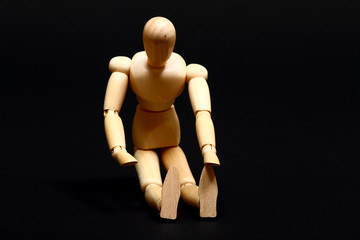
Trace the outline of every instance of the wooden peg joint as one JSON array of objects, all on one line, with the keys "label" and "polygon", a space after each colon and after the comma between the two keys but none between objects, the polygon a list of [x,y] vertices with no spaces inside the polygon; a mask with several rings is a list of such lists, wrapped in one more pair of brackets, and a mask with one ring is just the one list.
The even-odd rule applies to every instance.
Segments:
[{"label": "wooden peg joint", "polygon": [[220,162],[218,158],[216,153],[216,149],[215,146],[211,145],[212,144],[208,144],[204,146],[203,145],[202,149],[201,149],[204,161],[204,164],[212,166],[219,166],[220,164]]},{"label": "wooden peg joint", "polygon": [[130,67],[131,63],[131,59],[127,57],[122,56],[118,56],[111,59],[109,63],[109,68],[110,72],[118,72],[125,73],[123,74],[129,75]]},{"label": "wooden peg joint", "polygon": [[109,149],[111,151],[117,146],[121,146],[126,147],[125,140],[124,130],[122,121],[117,112],[118,111],[110,110],[105,110],[104,113],[105,117],[104,122],[105,134],[108,141]]},{"label": "wooden peg joint", "polygon": [[189,64],[187,67],[186,72],[187,70],[187,75],[186,82],[188,83],[194,78],[199,77],[204,79],[207,80],[208,76],[208,72],[206,68],[198,64]]}]

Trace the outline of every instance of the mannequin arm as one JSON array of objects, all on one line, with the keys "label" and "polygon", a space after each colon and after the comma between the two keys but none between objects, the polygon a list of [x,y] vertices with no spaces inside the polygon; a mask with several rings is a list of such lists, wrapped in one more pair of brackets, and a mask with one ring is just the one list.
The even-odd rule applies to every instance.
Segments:
[{"label": "mannequin arm", "polygon": [[124,57],[115,57],[110,61],[109,68],[112,73],[107,86],[104,103],[104,120],[105,132],[109,147],[109,148],[112,153],[113,158],[119,162],[121,166],[125,166],[132,165],[137,163],[136,159],[128,153],[127,154],[125,139],[124,130],[121,118],[118,114],[124,101],[125,95],[127,90],[128,82],[128,76],[130,67],[131,59]]},{"label": "mannequin arm", "polygon": [[207,70],[200,65],[194,64],[190,64],[187,68],[187,81],[189,84],[188,88],[189,92],[190,99],[193,110],[196,117],[196,132],[200,148],[201,149],[205,164],[216,165],[220,165],[220,163],[216,153],[215,135],[214,126],[211,117],[211,103],[209,90],[208,85],[206,81],[207,77]]}]

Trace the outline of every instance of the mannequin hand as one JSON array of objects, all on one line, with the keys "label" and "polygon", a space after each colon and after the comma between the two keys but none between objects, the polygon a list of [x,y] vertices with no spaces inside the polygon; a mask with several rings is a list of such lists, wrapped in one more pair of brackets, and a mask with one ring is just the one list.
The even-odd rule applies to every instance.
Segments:
[{"label": "mannequin hand", "polygon": [[219,166],[220,164],[219,160],[217,156],[215,147],[211,145],[205,145],[202,149],[202,154],[204,158],[204,164],[214,166]]},{"label": "mannequin hand", "polygon": [[127,152],[125,148],[118,146],[116,146],[113,150],[112,157],[120,163],[120,166],[128,166],[133,165],[137,163],[137,161],[132,155]]}]

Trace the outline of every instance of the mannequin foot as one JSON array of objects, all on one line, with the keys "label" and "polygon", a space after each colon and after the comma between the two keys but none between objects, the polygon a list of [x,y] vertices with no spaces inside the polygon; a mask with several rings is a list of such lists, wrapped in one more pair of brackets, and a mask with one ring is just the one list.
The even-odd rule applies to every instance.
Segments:
[{"label": "mannequin foot", "polygon": [[211,166],[205,165],[202,172],[200,179],[199,188],[200,210],[200,217],[207,218],[213,218],[217,216],[216,206],[218,191],[217,183],[216,179],[215,174]]},{"label": "mannequin foot", "polygon": [[170,167],[165,178],[162,190],[161,197],[161,205],[160,216],[161,218],[172,219],[176,219],[177,215],[177,211],[178,203],[180,195],[180,186],[179,175],[178,171],[176,167],[172,166],[173,167]]}]

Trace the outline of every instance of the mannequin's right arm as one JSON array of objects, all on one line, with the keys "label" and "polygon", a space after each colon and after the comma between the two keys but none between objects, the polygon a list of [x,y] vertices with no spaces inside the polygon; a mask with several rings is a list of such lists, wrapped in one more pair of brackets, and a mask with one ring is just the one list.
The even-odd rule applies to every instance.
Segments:
[{"label": "mannequin's right arm", "polygon": [[114,57],[109,64],[109,69],[112,73],[108,82],[105,96],[104,105],[104,118],[105,132],[110,151],[111,151],[113,158],[119,162],[121,166],[133,165],[137,163],[136,159],[126,151],[126,147],[124,131],[122,121],[119,115],[118,115],[123,104],[128,84],[128,77],[130,69],[131,59],[126,57]]}]

